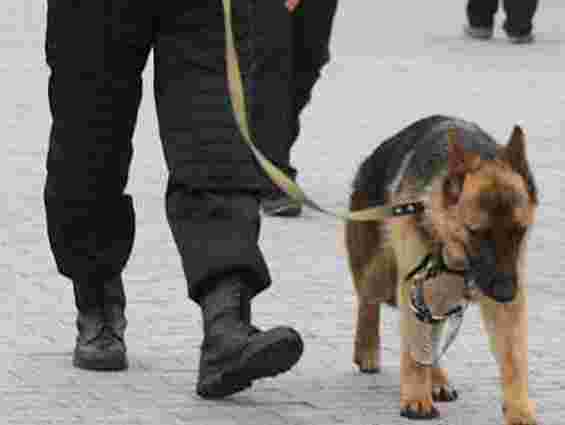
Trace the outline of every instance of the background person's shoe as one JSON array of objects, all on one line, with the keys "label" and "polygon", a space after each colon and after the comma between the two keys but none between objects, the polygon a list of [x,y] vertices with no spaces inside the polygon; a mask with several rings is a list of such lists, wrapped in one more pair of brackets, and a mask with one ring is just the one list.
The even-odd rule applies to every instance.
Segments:
[{"label": "background person's shoe", "polygon": [[277,327],[263,332],[250,324],[250,299],[247,288],[238,280],[223,281],[198,301],[202,310],[204,330],[204,339],[202,343],[197,386],[196,391],[199,396],[210,399],[223,398],[250,387],[254,380],[266,377],[271,377],[289,370],[301,357],[303,350],[303,343],[299,334],[289,327]]},{"label": "background person's shoe", "polygon": [[469,37],[474,39],[481,40],[488,40],[492,38],[493,34],[493,27],[479,27],[468,25],[464,26],[464,34]]},{"label": "background person's shoe", "polygon": [[516,35],[508,34],[508,40],[513,44],[529,44],[534,42],[535,41],[535,37],[531,32],[527,34]]}]

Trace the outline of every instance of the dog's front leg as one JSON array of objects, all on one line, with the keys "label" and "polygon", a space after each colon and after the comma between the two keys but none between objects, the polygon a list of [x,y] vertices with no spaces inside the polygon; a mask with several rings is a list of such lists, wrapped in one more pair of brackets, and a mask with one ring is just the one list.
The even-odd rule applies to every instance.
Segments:
[{"label": "dog's front leg", "polygon": [[[397,286],[397,299],[400,316],[401,355],[400,362],[400,404],[401,416],[413,419],[431,419],[439,416],[438,410],[434,407],[432,397],[432,379],[431,368],[419,364],[413,359],[410,350],[408,326],[410,326],[410,311],[408,304],[407,287],[401,280]],[[428,248],[418,236],[412,220],[404,218],[391,220],[392,239],[394,251],[397,260],[398,274],[400,279],[413,269],[414,265],[429,252]]]},{"label": "dog's front leg", "polygon": [[533,425],[537,424],[535,417],[533,402],[529,400],[528,391],[527,336],[527,315],[525,290],[521,287],[514,301],[508,304],[501,304],[485,297],[481,300],[481,309],[482,317],[490,338],[490,348],[498,363],[501,375],[504,403],[504,411],[507,425]]},{"label": "dog's front leg", "polygon": [[[402,331],[401,336],[400,382],[400,390],[401,396],[400,400],[401,416],[413,419],[430,419],[438,417],[439,413],[433,404],[432,393],[432,371],[430,367],[420,365],[412,357],[407,339],[406,332]],[[401,328],[404,329],[407,324],[407,312],[401,304],[400,308],[401,314]]]}]

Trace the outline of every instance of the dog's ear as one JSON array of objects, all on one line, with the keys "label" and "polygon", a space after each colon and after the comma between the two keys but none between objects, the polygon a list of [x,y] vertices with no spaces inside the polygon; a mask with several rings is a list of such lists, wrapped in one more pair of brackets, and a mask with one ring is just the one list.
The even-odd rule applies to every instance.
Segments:
[{"label": "dog's ear", "polygon": [[446,200],[448,204],[456,204],[462,191],[465,176],[469,171],[477,166],[480,159],[478,155],[470,152],[466,152],[464,148],[457,139],[457,130],[451,126],[448,130],[448,152],[447,177],[445,181],[444,189]]},{"label": "dog's ear", "polygon": [[513,130],[508,144],[499,152],[499,157],[510,165],[514,171],[518,172],[520,175],[524,175],[524,172],[529,168],[526,157],[525,148],[525,136],[522,128],[518,125],[516,125]]},{"label": "dog's ear", "polygon": [[457,138],[457,132],[455,128],[451,127],[448,130],[448,177],[453,178],[457,177],[458,178],[463,177],[466,171],[465,162],[465,152],[462,146],[458,143]]},{"label": "dog's ear", "polygon": [[526,140],[524,132],[520,126],[516,125],[513,130],[508,144],[500,150],[498,154],[499,158],[508,163],[512,169],[522,176],[526,182],[532,200],[537,203],[537,191],[527,159],[525,150]]}]

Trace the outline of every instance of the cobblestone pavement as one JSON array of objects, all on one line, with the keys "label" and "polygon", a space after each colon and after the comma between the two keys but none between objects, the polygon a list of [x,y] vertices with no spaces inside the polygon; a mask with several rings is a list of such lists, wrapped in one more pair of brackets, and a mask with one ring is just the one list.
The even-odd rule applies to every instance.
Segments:
[{"label": "cobblestone pavement", "polygon": [[[301,362],[287,375],[256,383],[252,389],[220,402],[202,401],[194,393],[201,324],[196,306],[187,300],[180,263],[164,218],[163,195],[165,176],[151,96],[144,97],[135,142],[136,149],[129,190],[134,195],[138,216],[138,238],[126,272],[129,326],[127,336],[132,368],[123,373],[91,373],[74,369],[70,359],[75,336],[73,303],[70,285],[57,275],[46,241],[41,193],[49,121],[43,47],[45,3],[34,0],[3,0],[0,9],[0,113],[4,120],[0,132],[4,153],[0,158],[1,194],[0,227],[0,314],[4,331],[0,333],[0,363],[7,365],[0,381],[0,423],[12,425],[68,424],[179,424],[244,425],[409,424],[398,415],[399,387],[397,317],[385,311],[383,373],[363,377],[352,368],[353,296],[341,242],[342,224],[309,212],[296,220],[264,219],[262,244],[272,270],[274,286],[255,300],[255,318],[260,327],[283,323],[295,326],[305,338],[306,350]],[[313,105],[305,114],[302,138],[294,153],[303,186],[325,206],[344,208],[355,166],[378,142],[412,121],[430,113],[452,113],[476,121],[503,141],[516,121],[522,123],[529,137],[529,153],[541,191],[541,208],[529,251],[531,396],[537,403],[541,425],[559,425],[565,401],[564,342],[563,261],[559,259],[564,245],[560,232],[565,230],[561,199],[565,195],[562,150],[565,137],[565,29],[565,6],[561,0],[544,0],[537,18],[537,43],[530,46],[510,46],[499,29],[490,44],[465,40],[461,35],[464,1],[434,3],[399,0],[379,9],[379,2],[341,2],[333,45],[334,57],[315,93]],[[480,329],[475,309],[466,316],[463,332],[445,360],[461,396],[458,402],[440,406],[442,418],[430,424],[502,424],[497,370]],[[147,69],[146,89],[150,94],[151,68]]]}]

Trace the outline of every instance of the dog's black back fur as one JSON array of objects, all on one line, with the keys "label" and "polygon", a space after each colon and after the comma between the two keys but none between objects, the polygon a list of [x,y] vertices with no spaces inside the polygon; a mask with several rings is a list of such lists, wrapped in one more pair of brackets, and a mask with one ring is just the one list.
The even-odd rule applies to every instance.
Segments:
[{"label": "dog's black back fur", "polygon": [[370,205],[378,205],[386,202],[387,190],[395,178],[404,159],[411,151],[415,151],[405,171],[405,176],[413,177],[421,181],[429,181],[435,172],[447,162],[448,131],[450,127],[457,128],[457,140],[466,150],[477,153],[484,159],[493,159],[496,154],[496,143],[494,139],[474,123],[448,116],[434,115],[417,121],[383,142],[373,152],[361,165],[353,183],[354,190],[362,192],[368,195]]}]

